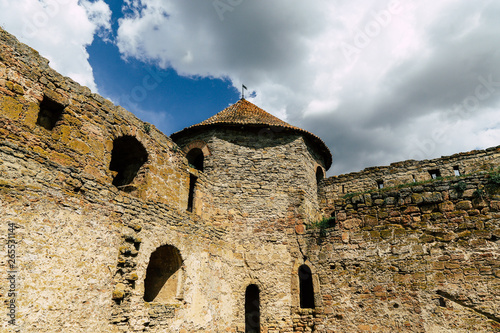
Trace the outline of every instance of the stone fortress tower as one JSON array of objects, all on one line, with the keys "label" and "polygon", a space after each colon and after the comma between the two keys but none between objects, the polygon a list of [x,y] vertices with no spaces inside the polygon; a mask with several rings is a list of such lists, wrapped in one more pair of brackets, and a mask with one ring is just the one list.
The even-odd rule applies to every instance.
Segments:
[{"label": "stone fortress tower", "polygon": [[[241,276],[241,280],[262,292],[259,303],[267,305],[261,309],[267,321],[278,325],[293,325],[289,314],[291,305],[300,300],[283,291],[299,289],[299,279],[292,280],[289,275],[307,262],[307,257],[301,253],[301,245],[296,237],[297,232],[303,233],[306,222],[319,218],[318,193],[318,183],[332,163],[331,153],[321,139],[305,130],[292,126],[268,113],[245,99],[242,99],[205,121],[173,134],[171,138],[178,144],[186,155],[190,172],[190,179],[187,210],[195,213],[217,225],[227,228],[227,240],[242,250],[247,271]],[[312,276],[308,276],[310,287],[312,289]],[[310,275],[310,268],[304,266],[306,273]]]},{"label": "stone fortress tower", "polygon": [[[5,255],[1,256],[2,280],[0,295],[5,320],[0,322],[0,331],[37,332],[329,332],[494,332],[500,330],[500,258],[500,146],[426,161],[405,161],[339,176],[323,178],[333,161],[330,151],[317,136],[278,119],[243,98],[207,120],[168,136],[119,107],[50,69],[47,60],[0,29],[0,233]],[[15,243],[13,260],[6,249]]]},{"label": "stone fortress tower", "polygon": [[[318,217],[317,184],[332,163],[331,153],[321,139],[306,131],[290,125],[244,99],[241,100],[199,124],[193,125],[170,136],[185,152],[190,166],[200,172],[193,172],[195,178],[201,173],[208,182],[212,196],[211,207],[217,207],[216,211],[200,208],[199,212],[221,223],[229,223],[232,229],[243,231],[249,230],[248,236],[254,234],[253,230],[257,228],[273,233],[284,230],[288,213],[293,209],[300,211],[305,220]],[[201,196],[200,205],[206,200]],[[240,215],[228,213],[232,210]]]}]

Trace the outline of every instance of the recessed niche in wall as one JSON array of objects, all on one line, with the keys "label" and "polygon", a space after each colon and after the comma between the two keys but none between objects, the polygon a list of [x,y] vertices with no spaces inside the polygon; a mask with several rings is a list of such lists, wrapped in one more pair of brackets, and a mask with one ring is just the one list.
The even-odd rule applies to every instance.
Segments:
[{"label": "recessed niche in wall", "polygon": [[133,136],[123,136],[114,140],[113,145],[112,156],[109,169],[118,172],[114,178],[113,185],[118,187],[130,184],[133,181],[142,165],[147,161],[148,157],[147,151],[141,143]]},{"label": "recessed niche in wall", "polygon": [[258,286],[254,284],[250,284],[246,289],[245,296],[245,333],[255,333],[260,332],[260,292]]},{"label": "recessed niche in wall", "polygon": [[64,106],[61,104],[56,102],[45,96],[40,104],[40,108],[36,124],[50,131],[54,128],[56,124],[61,118],[62,114],[64,110]]}]

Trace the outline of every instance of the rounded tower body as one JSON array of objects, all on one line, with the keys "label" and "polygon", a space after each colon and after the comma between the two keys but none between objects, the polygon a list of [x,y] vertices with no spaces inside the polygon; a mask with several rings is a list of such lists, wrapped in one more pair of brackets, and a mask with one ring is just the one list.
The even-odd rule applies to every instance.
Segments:
[{"label": "rounded tower body", "polygon": [[205,189],[204,194],[198,197],[195,204],[203,205],[202,213],[219,223],[229,223],[234,226],[239,225],[244,229],[254,232],[267,230],[271,232],[306,223],[318,217],[317,185],[332,163],[332,156],[323,141],[313,134],[283,121],[244,99],[242,99],[207,120],[175,133],[171,137],[184,151],[192,169],[198,169],[197,174],[203,174]]}]

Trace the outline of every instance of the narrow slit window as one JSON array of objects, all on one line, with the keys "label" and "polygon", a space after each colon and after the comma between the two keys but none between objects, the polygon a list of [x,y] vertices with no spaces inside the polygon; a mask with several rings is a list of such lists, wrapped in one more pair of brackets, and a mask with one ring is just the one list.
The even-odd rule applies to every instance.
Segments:
[{"label": "narrow slit window", "polygon": [[260,333],[260,292],[258,286],[254,284],[250,284],[246,289],[245,296],[245,333]]},{"label": "narrow slit window", "polygon": [[187,211],[192,212],[194,204],[195,188],[197,180],[197,177],[193,175],[190,175],[189,188],[188,200]]},{"label": "narrow slit window", "polygon": [[345,191],[345,185],[342,185],[342,192],[344,195]]},{"label": "narrow slit window", "polygon": [[40,104],[40,108],[36,124],[50,131],[54,128],[56,124],[61,118],[64,108],[64,106],[44,96],[43,100]]},{"label": "narrow slit window", "polygon": [[416,178],[415,175],[412,175],[413,182],[416,182]]},{"label": "narrow slit window", "polygon": [[378,189],[382,189],[384,188],[384,184],[383,180],[377,180],[377,185]]},{"label": "narrow slit window", "polygon": [[299,277],[300,299],[300,308],[308,308],[313,309],[315,308],[314,299],[314,292],[312,274],[311,269],[307,265],[303,265],[299,267],[298,273]]},{"label": "narrow slit window", "polygon": [[316,170],[316,182],[318,183],[322,180],[324,179],[324,174],[323,170],[319,165]]},{"label": "narrow slit window", "polygon": [[456,176],[460,176],[461,174],[458,166],[454,166],[453,168],[454,172],[455,177]]},{"label": "narrow slit window", "polygon": [[441,173],[440,173],[439,169],[433,169],[428,171],[432,179],[435,179],[441,177]]}]

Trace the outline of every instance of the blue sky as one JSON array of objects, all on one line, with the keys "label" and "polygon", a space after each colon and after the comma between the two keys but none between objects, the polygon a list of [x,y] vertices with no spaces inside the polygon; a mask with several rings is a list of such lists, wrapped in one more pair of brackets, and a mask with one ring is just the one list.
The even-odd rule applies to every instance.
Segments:
[{"label": "blue sky", "polygon": [[167,135],[204,120],[214,114],[217,110],[221,110],[238,100],[241,94],[231,84],[230,80],[205,78],[192,78],[180,76],[171,68],[162,69],[152,64],[132,59],[122,60],[115,45],[98,38],[87,48],[90,56],[89,61],[93,69],[95,82],[99,89],[99,93],[137,115],[140,119],[152,123]]},{"label": "blue sky", "polygon": [[0,0],[0,26],[47,57],[54,69],[129,110],[143,120],[152,123],[167,135],[205,119],[238,100],[242,82],[249,88],[249,100],[285,121],[310,131],[321,137],[333,152],[333,166],[328,175],[339,174],[408,159],[428,159],[463,151],[500,145],[500,2],[493,0],[440,0],[377,1],[359,0],[277,0],[271,1],[249,0]]},{"label": "blue sky", "polygon": [[119,26],[118,20],[124,16],[127,11],[123,1],[117,1],[105,0],[111,11],[111,30],[105,38],[95,38],[87,50],[89,54],[89,62],[93,68],[95,82],[101,94],[121,105],[142,119],[152,123],[167,135],[204,120],[212,115],[217,110],[221,110],[238,100],[241,94],[232,85],[228,79],[216,79],[204,77],[190,77],[180,76],[173,68],[161,68],[151,61],[143,61],[132,58],[123,59],[115,43],[110,40],[116,40],[116,33]]}]

